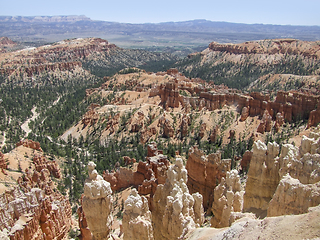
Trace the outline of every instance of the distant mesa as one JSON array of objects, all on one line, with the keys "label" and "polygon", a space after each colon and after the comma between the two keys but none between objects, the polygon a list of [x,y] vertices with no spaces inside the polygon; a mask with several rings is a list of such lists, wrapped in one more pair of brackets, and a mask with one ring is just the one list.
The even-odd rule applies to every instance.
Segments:
[{"label": "distant mesa", "polygon": [[0,16],[0,22],[16,22],[20,21],[25,22],[43,22],[47,23],[58,22],[69,22],[86,21],[90,21],[92,20],[84,15],[66,15],[64,16]]}]

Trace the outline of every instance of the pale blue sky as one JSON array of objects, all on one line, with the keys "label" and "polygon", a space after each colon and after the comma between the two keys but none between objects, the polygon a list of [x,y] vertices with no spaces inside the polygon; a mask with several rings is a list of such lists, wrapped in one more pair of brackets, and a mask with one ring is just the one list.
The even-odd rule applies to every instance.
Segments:
[{"label": "pale blue sky", "polygon": [[111,1],[105,0],[51,0],[47,1],[43,0],[0,0],[0,15],[17,16],[42,16],[65,15],[85,15],[94,20],[100,20],[131,23],[143,23],[150,22],[154,23],[172,21],[181,21],[197,19],[205,19],[215,21],[223,21],[241,23],[257,23],[270,24],[293,25],[316,25],[320,26],[320,0],[270,0],[266,1],[252,0],[222,0],[218,1],[212,0],[186,0],[182,1],[166,0],[160,0],[156,1],[148,0],[115,0]]}]

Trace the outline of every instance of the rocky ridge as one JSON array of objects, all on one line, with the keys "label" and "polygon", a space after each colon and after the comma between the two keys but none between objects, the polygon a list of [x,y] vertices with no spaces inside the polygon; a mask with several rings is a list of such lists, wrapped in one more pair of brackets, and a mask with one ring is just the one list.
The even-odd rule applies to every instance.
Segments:
[{"label": "rocky ridge", "polygon": [[296,55],[300,54],[304,56],[319,59],[320,57],[320,48],[318,42],[312,42],[302,41],[294,39],[276,39],[272,40],[267,40],[255,41],[247,42],[239,44],[220,44],[215,42],[209,43],[209,50],[214,51],[227,52],[233,54],[267,54],[271,55],[278,54],[289,54]]}]

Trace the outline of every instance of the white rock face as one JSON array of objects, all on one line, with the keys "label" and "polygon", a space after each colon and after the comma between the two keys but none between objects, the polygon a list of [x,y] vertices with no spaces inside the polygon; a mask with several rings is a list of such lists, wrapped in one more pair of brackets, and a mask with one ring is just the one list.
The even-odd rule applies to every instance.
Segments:
[{"label": "white rock face", "polygon": [[112,191],[109,183],[100,176],[95,169],[95,165],[93,162],[89,162],[88,165],[89,174],[89,178],[85,182],[84,191],[84,195],[82,203],[83,210],[85,214],[88,226],[95,240],[103,239],[107,239],[109,235],[110,230],[113,220],[111,213],[112,199]]},{"label": "white rock face", "polygon": [[246,191],[244,195],[244,210],[248,211],[256,209],[270,217],[275,216],[306,213],[308,208],[320,205],[320,130],[316,129],[317,133],[311,133],[309,137],[303,136],[300,149],[290,144],[282,144],[281,151],[279,155],[279,146],[275,143],[266,145],[259,141],[255,142],[253,148],[253,154],[248,174],[248,178],[246,186]]},{"label": "white rock face", "polygon": [[141,197],[138,193],[136,189],[132,189],[131,193],[125,202],[124,207],[124,211],[122,223],[123,223],[124,240],[134,239],[139,240],[154,240],[153,233],[151,215],[148,205],[148,200],[143,196]]},{"label": "white rock face", "polygon": [[[212,212],[215,216],[211,218],[211,227],[219,228],[223,227],[227,227],[231,225],[233,221],[241,217],[241,213],[243,206],[243,198],[244,192],[241,188],[240,177],[237,170],[232,170],[227,172],[226,179],[222,177],[220,184],[215,188],[214,193],[214,201],[212,205]],[[236,215],[235,212],[239,212]]]},{"label": "white rock face", "polygon": [[175,165],[169,167],[167,174],[167,179],[164,185],[160,184],[158,186],[153,199],[154,209],[152,213],[152,217],[154,233],[154,239],[158,240],[163,239],[183,239],[187,232],[200,226],[204,222],[202,202],[202,195],[196,193],[192,195],[190,194],[186,184],[187,180],[187,171],[183,165],[183,162],[181,158],[177,158]]},{"label": "white rock face", "polygon": [[289,144],[284,144],[282,147],[281,153],[279,158],[280,164],[279,176],[282,178],[275,192],[271,201],[270,201],[267,213],[268,216],[275,216],[306,213],[309,207],[313,207],[320,204],[320,155],[317,153],[320,152],[320,142],[319,133],[311,133],[309,137],[303,136],[301,143],[300,150]]},{"label": "white rock face", "polygon": [[303,184],[297,179],[291,177],[289,173],[282,178],[272,199],[269,204],[268,212],[268,216],[277,216],[293,214],[300,214],[308,212],[308,208],[316,206],[320,204],[320,182],[313,184]]},{"label": "white rock face", "polygon": [[252,208],[256,209],[260,209],[266,211],[268,207],[268,204],[272,197],[279,183],[280,179],[279,172],[280,166],[278,157],[279,153],[279,146],[276,142],[272,143],[269,142],[267,146],[259,140],[253,144],[253,153],[248,173],[248,177],[245,190],[244,199],[244,210],[251,212]]}]

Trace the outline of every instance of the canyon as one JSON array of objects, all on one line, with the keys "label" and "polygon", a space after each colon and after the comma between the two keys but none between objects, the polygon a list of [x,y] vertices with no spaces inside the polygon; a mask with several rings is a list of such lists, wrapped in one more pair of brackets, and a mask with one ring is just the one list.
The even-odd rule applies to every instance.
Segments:
[{"label": "canyon", "polygon": [[[233,238],[245,239],[251,236],[277,238],[315,238],[319,237],[319,224],[312,219],[319,217],[320,192],[319,188],[320,174],[319,156],[320,130],[317,126],[320,122],[319,97],[319,43],[290,39],[265,40],[233,44],[211,43],[205,51],[192,54],[166,71],[151,72],[138,68],[160,57],[155,53],[143,55],[139,50],[124,50],[105,40],[97,38],[71,39],[44,46],[16,51],[6,49],[0,54],[2,79],[1,86],[24,89],[54,86],[68,90],[49,99],[50,105],[28,106],[31,110],[42,109],[38,116],[31,120],[27,130],[12,148],[4,148],[0,155],[0,206],[0,236],[6,239],[62,239],[80,237],[84,239],[187,239]],[[259,66],[266,71],[253,76],[245,88],[235,88],[227,84],[219,84],[219,78],[213,81],[208,78],[202,79],[192,73],[196,69],[207,68],[224,65],[222,73],[235,71],[235,66],[242,68],[245,63]],[[0,104],[6,141],[12,141],[13,137],[22,128],[12,128],[11,123],[25,123],[24,118],[31,118],[27,111],[16,119],[7,114],[7,97]],[[290,66],[296,67],[296,62],[305,67],[300,75],[282,72],[268,72],[271,68],[280,69]],[[310,223],[301,228],[301,232],[288,231],[296,225],[288,226],[287,222],[301,221],[301,225],[309,219]],[[174,60],[169,55],[161,54],[161,60]],[[8,39],[2,39],[3,45],[15,44]],[[52,125],[55,114],[59,117],[58,125]],[[79,89],[68,96],[70,87]],[[111,69],[115,71],[114,75],[103,72]],[[79,95],[79,109],[74,100]],[[86,89],[87,81],[95,84]],[[66,102],[67,111],[60,111]],[[62,121],[71,115],[69,123]],[[277,236],[273,235],[271,228],[275,229]],[[264,91],[258,91],[261,86],[265,87]],[[58,100],[56,105],[50,102]]]}]

